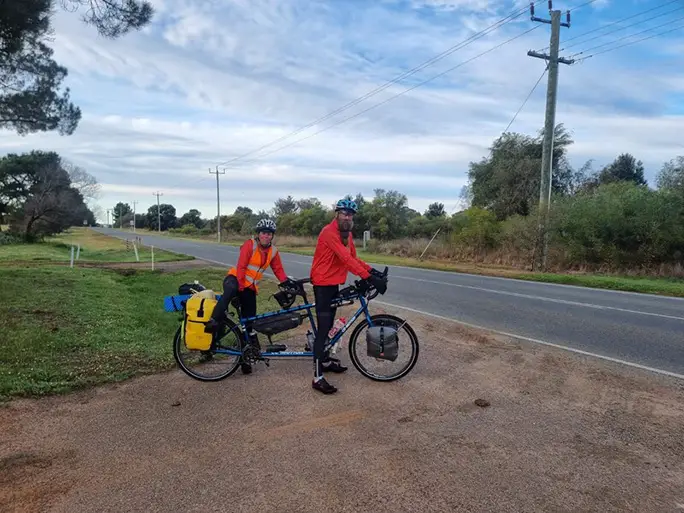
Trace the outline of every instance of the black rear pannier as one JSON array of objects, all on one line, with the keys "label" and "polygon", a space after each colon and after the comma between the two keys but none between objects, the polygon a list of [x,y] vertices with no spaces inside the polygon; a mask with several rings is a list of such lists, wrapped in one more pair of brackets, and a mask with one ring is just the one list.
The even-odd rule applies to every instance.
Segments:
[{"label": "black rear pannier", "polygon": [[272,335],[296,328],[302,324],[303,318],[297,313],[285,313],[257,320],[253,322],[253,329],[258,332],[271,337]]},{"label": "black rear pannier", "polygon": [[371,357],[392,361],[396,360],[398,356],[398,335],[396,327],[384,326],[374,326],[368,328],[366,333],[367,351],[367,355]]}]

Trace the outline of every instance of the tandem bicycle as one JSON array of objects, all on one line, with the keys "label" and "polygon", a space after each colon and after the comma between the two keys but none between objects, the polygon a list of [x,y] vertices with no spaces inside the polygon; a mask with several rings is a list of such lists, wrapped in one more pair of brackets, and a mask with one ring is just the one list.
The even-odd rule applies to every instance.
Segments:
[{"label": "tandem bicycle", "polygon": [[[188,348],[184,338],[184,319],[175,334],[173,348],[174,358],[179,366],[188,376],[201,381],[216,381],[224,379],[233,374],[242,363],[254,363],[261,361],[268,365],[271,359],[313,358],[313,344],[317,331],[316,321],[312,312],[316,305],[309,301],[304,285],[311,282],[309,278],[292,280],[273,295],[281,309],[245,318],[241,317],[239,300],[236,296],[228,307],[226,319],[220,330],[212,336],[210,346],[200,350]],[[391,314],[370,314],[369,303],[380,293],[368,280],[356,280],[353,284],[340,289],[330,305],[337,308],[359,302],[359,307],[336,333],[326,339],[324,361],[335,360],[334,355],[339,348],[345,333],[361,318],[349,337],[348,349],[351,362],[361,374],[372,380],[387,382],[399,379],[407,375],[416,364],[419,353],[419,342],[416,333],[406,320]],[[184,283],[179,289],[180,294],[163,298],[165,311],[185,312],[187,301],[195,294],[207,290],[195,281],[194,287]],[[310,322],[302,350],[289,350],[286,345],[273,343],[272,336],[301,327],[306,318]],[[251,344],[246,324],[251,322],[253,330],[266,336],[269,344],[262,349]],[[388,270],[386,266],[381,276],[387,281]],[[298,297],[303,300],[303,304],[294,305]],[[207,321],[213,306],[204,314]],[[199,362],[195,368],[191,362],[195,359]],[[235,314],[230,310],[231,306],[235,309]]]}]

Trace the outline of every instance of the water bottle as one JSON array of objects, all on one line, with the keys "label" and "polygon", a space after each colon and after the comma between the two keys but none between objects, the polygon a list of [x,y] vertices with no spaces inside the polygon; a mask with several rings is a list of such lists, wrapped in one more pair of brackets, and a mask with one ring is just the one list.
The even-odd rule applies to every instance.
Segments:
[{"label": "water bottle", "polygon": [[305,350],[308,351],[313,351],[314,344],[315,340],[315,338],[311,330],[308,330],[306,336],[307,340]]},{"label": "water bottle", "polygon": [[[330,330],[328,336],[330,340],[343,328],[346,322],[346,318],[342,317],[337,319]],[[339,348],[341,341],[342,340],[338,340],[331,349],[331,354],[335,354]]]}]

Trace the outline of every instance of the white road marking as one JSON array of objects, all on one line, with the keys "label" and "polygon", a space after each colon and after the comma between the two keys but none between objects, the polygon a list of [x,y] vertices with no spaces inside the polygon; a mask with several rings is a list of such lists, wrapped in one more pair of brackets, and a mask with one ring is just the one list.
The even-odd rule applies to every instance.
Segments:
[{"label": "white road marking", "polygon": [[613,310],[622,312],[684,321],[684,317],[674,316],[668,315],[621,308],[567,300],[546,297],[499,290],[482,287],[445,282],[395,275],[398,278],[428,283],[451,287],[455,287],[481,291],[497,294],[523,298],[570,305],[605,310]]},{"label": "white road marking", "polygon": [[628,361],[599,354],[578,349],[533,338],[515,334],[497,330],[465,322],[454,318],[443,316],[420,310],[390,303],[378,300],[374,300],[375,303],[380,304],[394,308],[402,309],[416,313],[463,325],[468,327],[493,333],[546,346],[562,349],[567,351],[616,363],[684,380],[684,374],[677,373],[661,369],[651,367]]}]

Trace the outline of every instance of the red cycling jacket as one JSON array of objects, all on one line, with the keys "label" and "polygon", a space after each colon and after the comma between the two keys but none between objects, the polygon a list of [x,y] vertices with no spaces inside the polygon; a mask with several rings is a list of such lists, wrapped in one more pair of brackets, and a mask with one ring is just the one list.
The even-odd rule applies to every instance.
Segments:
[{"label": "red cycling jacket", "polygon": [[325,226],[320,233],[315,250],[310,275],[311,283],[318,286],[331,285],[343,285],[346,281],[348,271],[364,279],[370,276],[370,266],[358,258],[351,233],[348,237],[348,247],[342,243],[337,218]]}]

